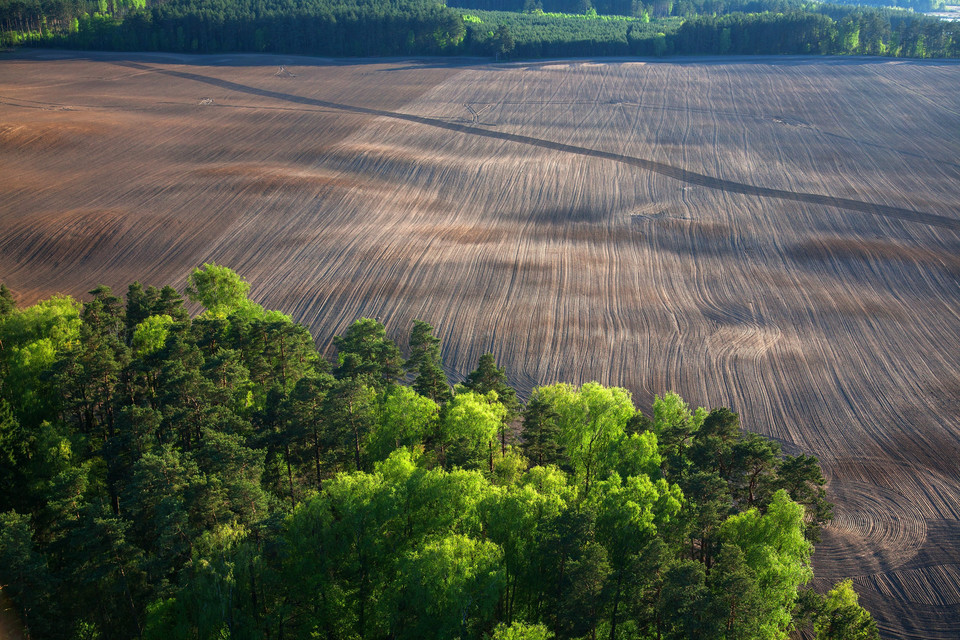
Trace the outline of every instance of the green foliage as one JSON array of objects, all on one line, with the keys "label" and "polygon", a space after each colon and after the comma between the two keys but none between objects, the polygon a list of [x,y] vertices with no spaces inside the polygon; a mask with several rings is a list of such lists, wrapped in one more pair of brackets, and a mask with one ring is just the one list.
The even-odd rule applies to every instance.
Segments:
[{"label": "green foliage", "polygon": [[517,483],[521,476],[528,468],[529,464],[527,458],[520,453],[513,447],[508,447],[507,450],[500,455],[495,455],[491,481],[498,486],[509,486]]},{"label": "green foliage", "polygon": [[459,393],[449,404],[440,426],[439,440],[441,455],[441,462],[445,467],[456,466],[475,468],[482,466],[485,459],[489,459],[489,470],[493,469],[493,453],[497,434],[507,413],[507,409],[499,401],[496,391],[490,391],[485,395],[472,392]]},{"label": "green foliage", "polygon": [[757,586],[761,593],[762,609],[752,637],[768,639],[788,637],[799,586],[807,583],[813,575],[809,565],[812,546],[803,536],[803,508],[790,500],[786,492],[780,489],[774,496],[764,515],[753,509],[730,517],[721,527],[722,540],[738,547],[743,554],[745,563],[756,574]]},{"label": "green foliage", "polygon": [[79,337],[80,321],[80,306],[72,298],[64,296],[54,296],[25,309],[8,315],[2,321],[5,349],[12,349],[38,341],[46,341],[56,352],[61,352],[71,347]]},{"label": "green foliage", "polygon": [[502,623],[495,628],[490,640],[551,640],[555,637],[544,625],[540,624],[531,625],[518,622],[514,622],[508,626]]},{"label": "green foliage", "polygon": [[658,475],[662,462],[662,458],[656,435],[650,432],[625,435],[620,439],[614,452],[615,460],[613,468],[624,477],[639,475],[646,475],[652,477]]},{"label": "green foliage", "polygon": [[452,396],[449,385],[441,364],[440,340],[433,335],[433,327],[427,323],[415,319],[409,342],[411,351],[410,359],[404,363],[404,369],[415,374],[412,387],[418,393],[440,403],[448,402]]},{"label": "green foliage", "polygon": [[870,613],[859,605],[858,596],[853,588],[851,580],[847,579],[837,584],[826,595],[823,605],[816,618],[814,628],[817,640],[879,640],[879,633]]},{"label": "green foliage", "polygon": [[174,321],[170,315],[155,315],[148,317],[138,324],[134,330],[131,345],[135,353],[141,356],[145,356],[158,352],[164,345],[171,325]]},{"label": "green foliage", "polygon": [[466,389],[482,395],[495,392],[499,401],[507,410],[509,416],[514,416],[518,407],[518,403],[515,390],[509,386],[505,370],[496,366],[494,355],[489,352],[480,357],[477,368],[468,374],[462,386]]},{"label": "green foliage", "polygon": [[152,639],[196,637],[194,638],[257,638],[257,622],[235,601],[239,596],[250,592],[251,586],[255,586],[254,558],[246,541],[249,532],[241,527],[225,524],[204,532],[198,538],[191,558],[182,573],[183,584],[175,598],[156,601],[148,608],[145,638]]},{"label": "green foliage", "polygon": [[475,540],[462,535],[453,534],[436,541],[425,544],[421,549],[409,552],[399,565],[401,579],[397,589],[405,604],[401,609],[401,619],[397,621],[401,630],[396,637],[416,639],[476,638],[483,627],[491,620],[503,587],[500,547],[492,542]]},{"label": "green foliage", "polygon": [[152,316],[168,316],[181,323],[189,317],[183,305],[183,301],[179,294],[171,286],[165,286],[159,290],[152,286],[145,288],[138,281],[129,285],[126,297],[125,319],[127,340],[132,342],[137,326]]},{"label": "green foliage", "polygon": [[588,383],[579,388],[563,383],[537,389],[537,396],[552,407],[558,416],[556,420],[559,428],[559,441],[573,475],[582,486],[585,494],[589,493],[592,481],[612,471],[615,465],[615,446],[623,437],[627,422],[636,412],[629,391],[617,388],[605,388],[597,383]]},{"label": "green foliage", "polygon": [[[399,351],[379,322],[362,318],[337,339],[337,367],[318,356],[310,333],[285,316],[248,302],[246,283],[225,267],[208,265],[191,276],[191,296],[208,310],[191,320],[176,290],[130,285],[125,301],[99,286],[83,304],[59,297],[0,317],[3,373],[0,406],[0,559],[12,598],[34,637],[147,638],[464,638],[687,638],[692,637],[783,638],[793,623],[799,587],[810,579],[810,539],[831,514],[818,464],[808,456],[782,456],[774,442],[741,431],[737,415],[726,409],[692,411],[676,393],[656,399],[650,419],[637,411],[625,389],[559,384],[535,389],[525,410],[490,353],[444,403],[425,378],[440,362],[440,345],[428,323],[414,323],[407,371],[418,376],[405,387]],[[843,583],[824,599],[801,592],[819,637],[873,638],[872,622]],[[523,414],[521,447],[507,443],[511,417]]]},{"label": "green foliage", "polygon": [[[628,16],[588,16],[577,12],[572,5],[567,12],[546,13],[542,12],[522,13],[518,11],[484,11],[470,10],[469,14],[481,20],[480,24],[467,22],[465,42],[475,54],[492,55],[502,53],[500,45],[513,43],[508,53],[513,58],[535,58],[607,55],[625,56],[644,52],[635,45],[648,26]],[[673,18],[673,23],[659,21],[660,30],[675,31],[679,22]]]},{"label": "green foliage", "polygon": [[343,336],[334,338],[334,344],[338,350],[337,365],[333,374],[339,379],[362,378],[377,388],[381,388],[399,379],[402,374],[402,360],[399,350],[394,342],[387,338],[383,325],[373,319],[361,318],[349,327]]},{"label": "green foliage", "polygon": [[680,54],[847,54],[916,57],[960,57],[960,39],[955,37],[950,22],[918,13],[939,8],[944,0],[865,0],[872,7],[810,3],[805,0],[471,0],[457,0],[458,9],[425,0],[304,0],[294,3],[277,0],[230,0],[212,5],[200,0],[10,0],[0,3],[0,44],[114,50],[156,50],[198,53],[240,51],[307,54],[331,56],[462,55],[509,55],[514,57],[657,56]]},{"label": "green foliage", "polygon": [[368,436],[369,442],[366,448],[372,460],[377,461],[386,459],[393,451],[402,447],[413,447],[422,443],[435,432],[439,418],[440,408],[434,401],[407,387],[395,386],[383,393],[379,403],[379,413],[376,423]]},{"label": "green foliage", "polygon": [[553,410],[552,405],[538,393],[529,402],[524,412],[522,430],[522,445],[525,455],[536,465],[557,464],[562,458],[563,448],[560,442],[560,428],[556,421],[561,417],[557,412]]},{"label": "green foliage", "polygon": [[657,435],[659,447],[664,454],[664,468],[667,473],[682,476],[689,464],[688,449],[692,435],[698,431],[707,417],[707,411],[701,407],[692,413],[688,406],[677,393],[671,392],[662,397],[656,396],[653,407],[653,431]]},{"label": "green foliage", "polygon": [[10,316],[16,309],[16,300],[13,294],[5,284],[0,283],[0,317]]},{"label": "green foliage", "polygon": [[493,43],[494,53],[498,56],[507,56],[515,49],[515,41],[509,29],[506,25],[502,24],[498,26],[494,36]]},{"label": "green foliage", "polygon": [[784,489],[788,491],[791,499],[806,507],[806,522],[805,535],[814,544],[819,543],[821,527],[833,518],[832,505],[826,500],[825,481],[816,458],[801,454],[797,456],[786,456],[779,463],[778,475]]},{"label": "green foliage", "polygon": [[336,383],[326,395],[323,410],[324,416],[330,427],[328,431],[328,441],[337,449],[345,453],[349,452],[354,464],[354,468],[358,471],[367,467],[367,459],[366,445],[371,438],[376,425],[377,413],[377,390],[366,384],[363,378],[347,378]]},{"label": "green foliage", "polygon": [[49,605],[49,598],[51,579],[44,556],[37,552],[32,541],[32,529],[29,518],[13,511],[0,513],[0,564],[3,568],[4,594],[18,603],[18,614],[27,629],[40,635],[52,631],[52,621],[44,619],[43,614]]},{"label": "green foliage", "polygon": [[0,380],[0,393],[10,404],[21,423],[30,428],[38,426],[43,420],[52,418],[57,409],[57,394],[41,378],[61,356],[78,346],[81,324],[80,307],[72,298],[56,296],[22,310],[0,318],[1,341],[4,347],[0,354],[0,370],[4,374]]},{"label": "green foliage", "polygon": [[211,263],[205,263],[203,267],[195,269],[191,274],[185,293],[189,300],[199,303],[211,314],[224,316],[237,311],[250,303],[247,297],[250,285],[237,274],[228,268]]},{"label": "green foliage", "polygon": [[766,613],[767,606],[764,600],[766,594],[758,582],[756,569],[748,563],[742,548],[733,544],[725,544],[718,554],[716,563],[712,569],[709,582],[711,603],[715,609],[726,621],[726,626],[730,637],[743,638],[756,638],[767,637],[767,631],[760,623]]}]

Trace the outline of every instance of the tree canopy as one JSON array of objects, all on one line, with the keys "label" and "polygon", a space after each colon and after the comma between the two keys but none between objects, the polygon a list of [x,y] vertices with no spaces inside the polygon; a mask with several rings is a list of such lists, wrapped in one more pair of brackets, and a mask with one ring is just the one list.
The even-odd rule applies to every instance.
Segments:
[{"label": "tree canopy", "polygon": [[628,390],[593,383],[540,386],[524,406],[489,353],[453,392],[442,375],[424,385],[425,372],[440,367],[441,346],[428,323],[414,323],[407,363],[379,321],[361,318],[336,339],[336,363],[321,358],[307,329],[247,299],[249,286],[228,268],[211,264],[192,273],[186,294],[205,309],[191,319],[177,291],[132,284],[124,300],[99,286],[82,302],[59,296],[22,309],[10,306],[0,317],[0,535],[0,573],[31,639],[311,638],[564,639],[608,637],[612,640],[701,638],[786,639],[809,611],[817,638],[876,638],[876,628],[847,581],[823,597],[807,590],[815,531],[831,517],[819,468],[811,456],[783,456],[775,443],[741,429],[737,415],[728,409],[692,409],[675,393],[656,398],[649,417],[638,411]]},{"label": "tree canopy", "polygon": [[868,0],[845,4],[822,4],[799,0],[455,0],[447,4],[420,0],[224,0],[211,3],[204,0],[0,0],[0,43],[121,51],[170,51],[192,53],[250,52],[289,53],[329,56],[464,55],[537,58],[544,57],[704,54],[849,54],[923,58],[960,56],[960,34],[949,21],[919,13],[941,8],[944,0]]}]

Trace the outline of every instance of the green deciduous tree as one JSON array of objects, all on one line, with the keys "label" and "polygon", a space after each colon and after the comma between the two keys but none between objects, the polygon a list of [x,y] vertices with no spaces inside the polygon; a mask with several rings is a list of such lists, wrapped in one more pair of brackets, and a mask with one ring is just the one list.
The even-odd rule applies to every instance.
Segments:
[{"label": "green deciduous tree", "polygon": [[527,624],[520,622],[515,622],[509,625],[501,624],[496,627],[491,637],[491,640],[552,640],[554,637],[553,633],[549,631],[547,627],[541,624]]},{"label": "green deciduous tree", "polygon": [[880,636],[875,623],[870,613],[858,604],[858,594],[854,591],[851,580],[847,579],[837,584],[825,596],[823,606],[815,620],[814,627],[817,640],[879,640]]},{"label": "green deciduous tree", "polygon": [[656,397],[653,406],[653,427],[657,437],[663,460],[663,472],[674,481],[682,476],[689,463],[688,448],[692,434],[696,433],[707,417],[706,409],[700,408],[691,412],[686,402],[676,393],[670,392],[661,397]]},{"label": "green deciduous tree", "polygon": [[479,360],[477,369],[469,373],[461,387],[483,395],[488,394],[492,391],[496,393],[500,403],[506,410],[498,430],[501,447],[501,454],[505,455],[510,436],[511,424],[519,414],[521,407],[516,395],[516,391],[508,384],[505,370],[497,367],[492,353],[485,353]]},{"label": "green deciduous tree", "polygon": [[141,357],[157,352],[164,346],[170,327],[174,321],[170,315],[150,315],[134,327],[131,342],[131,346],[135,353]]},{"label": "green deciduous tree", "polygon": [[629,391],[618,388],[606,388],[595,382],[590,382],[578,388],[564,383],[539,388],[536,392],[558,415],[557,423],[560,429],[560,441],[568,463],[582,489],[584,495],[588,494],[595,479],[604,477],[615,465],[615,446],[623,437],[626,423],[636,412]]},{"label": "green deciduous tree", "polygon": [[506,408],[500,403],[496,392],[492,391],[484,395],[472,392],[458,393],[448,405],[445,414],[440,424],[440,432],[437,443],[441,462],[445,467],[458,466],[473,468],[483,466],[483,461],[487,460],[489,470],[493,469],[493,451],[497,434],[501,427],[506,413]]},{"label": "green deciduous tree", "polygon": [[398,638],[443,640],[449,638],[480,638],[482,630],[492,625],[495,607],[500,597],[504,582],[501,566],[502,552],[493,542],[476,540],[462,535],[453,534],[426,544],[420,549],[411,552],[401,561],[398,593],[402,601],[395,630]]},{"label": "green deciduous tree", "polygon": [[188,299],[201,305],[212,314],[224,316],[237,311],[250,303],[246,296],[251,286],[237,274],[229,268],[212,263],[205,263],[202,267],[195,269],[188,278],[188,285],[185,290]]},{"label": "green deciduous tree", "polygon": [[77,347],[81,328],[80,305],[70,297],[56,296],[2,318],[1,323],[3,348],[0,352],[0,389],[23,426],[33,429],[46,420],[54,420],[59,408],[60,392],[42,379],[45,373],[70,350]]},{"label": "green deciduous tree", "polygon": [[372,460],[377,461],[386,459],[390,453],[401,447],[412,447],[421,444],[435,432],[441,408],[431,399],[419,394],[407,387],[395,386],[384,392],[379,399],[378,416],[374,427],[368,436],[367,450]]},{"label": "green deciduous tree", "polygon": [[762,610],[756,622],[755,637],[767,639],[787,638],[791,624],[793,608],[797,598],[798,587],[809,581],[813,575],[809,563],[812,546],[803,534],[804,520],[804,508],[790,500],[785,490],[779,490],[774,495],[764,515],[754,509],[730,517],[721,527],[722,542],[736,545],[742,551],[745,564],[755,573]]}]

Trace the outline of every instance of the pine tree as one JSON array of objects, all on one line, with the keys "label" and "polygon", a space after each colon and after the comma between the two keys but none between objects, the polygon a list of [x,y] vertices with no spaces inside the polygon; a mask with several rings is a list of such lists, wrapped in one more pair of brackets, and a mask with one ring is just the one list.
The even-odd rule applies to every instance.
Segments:
[{"label": "pine tree", "polygon": [[508,430],[510,424],[519,414],[520,404],[517,398],[516,391],[508,384],[505,370],[496,366],[494,355],[489,352],[480,357],[477,369],[470,373],[462,386],[468,390],[484,395],[492,391],[496,392],[498,400],[506,409],[506,413],[499,431],[501,446],[501,453],[505,455],[506,451]]},{"label": "pine tree", "polygon": [[411,356],[404,365],[408,372],[414,372],[416,376],[411,387],[418,393],[440,404],[446,403],[453,397],[446,376],[441,365],[440,345],[441,341],[432,334],[434,328],[427,323],[419,320],[414,320],[414,326],[412,330],[410,340]]},{"label": "pine tree", "polygon": [[401,355],[395,343],[386,337],[384,326],[374,319],[361,318],[348,328],[344,335],[335,337],[334,344],[338,350],[338,364],[334,371],[335,377],[340,381],[349,378],[366,377],[369,382],[379,389],[398,380],[403,373]]},{"label": "pine tree", "polygon": [[4,284],[0,284],[0,317],[4,317],[12,314],[16,309],[16,300],[9,288]]},{"label": "pine tree", "polygon": [[531,400],[523,414],[523,424],[521,436],[523,450],[526,456],[535,464],[541,466],[552,464],[558,464],[562,457],[563,448],[559,441],[560,431],[556,421],[559,417],[551,404],[541,397],[537,396]]}]

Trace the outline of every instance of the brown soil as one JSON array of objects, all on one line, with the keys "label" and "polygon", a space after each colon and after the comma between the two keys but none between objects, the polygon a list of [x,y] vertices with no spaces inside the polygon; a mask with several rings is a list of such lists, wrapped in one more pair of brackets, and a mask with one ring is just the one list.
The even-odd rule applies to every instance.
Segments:
[{"label": "brown soil", "polygon": [[436,325],[452,375],[462,376],[490,349],[525,391],[538,382],[598,380],[631,388],[640,407],[670,388],[705,406],[726,405],[741,413],[745,425],[822,459],[839,514],[814,561],[821,584],[850,575],[888,638],[960,638],[960,457],[960,311],[960,93],[960,66],[955,63],[793,58],[495,65],[466,61],[381,60],[336,63],[289,57],[199,57],[26,52],[0,63],[0,277],[28,303],[58,291],[80,296],[99,282],[123,290],[131,280],[182,285],[189,269],[210,259],[231,266],[252,282],[256,300],[294,315],[325,340],[360,316],[379,317],[399,337],[417,317]]}]

